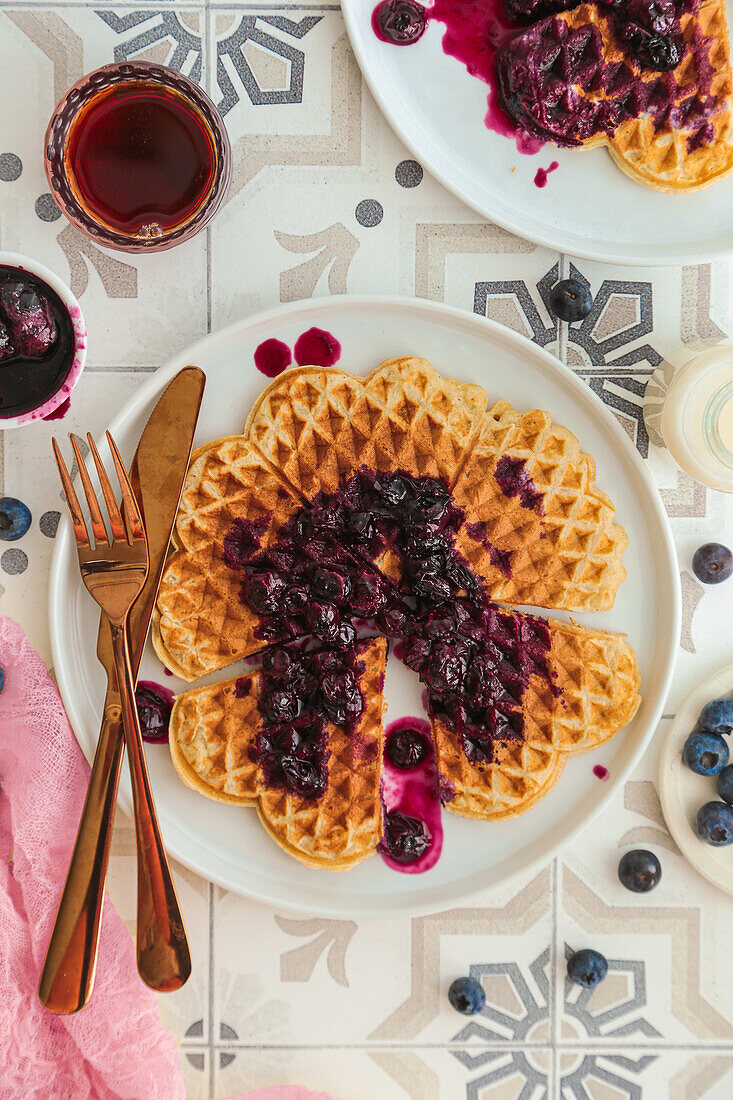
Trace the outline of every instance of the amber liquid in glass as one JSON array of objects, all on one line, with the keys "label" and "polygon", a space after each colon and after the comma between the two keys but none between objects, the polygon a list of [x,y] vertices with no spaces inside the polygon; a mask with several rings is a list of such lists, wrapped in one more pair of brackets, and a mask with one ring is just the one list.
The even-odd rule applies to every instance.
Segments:
[{"label": "amber liquid in glass", "polygon": [[189,222],[206,202],[214,182],[217,163],[216,147],[209,126],[192,103],[175,91],[145,81],[131,80],[101,91],[81,109],[70,130],[66,154],[67,174],[79,201],[96,220],[119,232],[142,237],[160,236]]}]

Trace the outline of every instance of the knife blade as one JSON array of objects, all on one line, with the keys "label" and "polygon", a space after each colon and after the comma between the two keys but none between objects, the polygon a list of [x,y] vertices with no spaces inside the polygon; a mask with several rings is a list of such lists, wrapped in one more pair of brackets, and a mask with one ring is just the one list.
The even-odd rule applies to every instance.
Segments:
[{"label": "knife blade", "polygon": [[[120,705],[108,626],[102,619],[98,635],[97,656],[107,672],[108,683],[101,730],[71,862],[49,946],[39,988],[39,998],[48,1010],[61,1014],[79,1011],[87,1002],[92,992],[96,966],[99,928],[124,742]],[[131,613],[130,626],[133,672],[137,674],[187,470],[205,384],[205,375],[198,367],[190,366],[181,370],[162,393],[142,434],[130,470],[131,482],[145,523],[149,546],[150,566],[148,579]]]}]

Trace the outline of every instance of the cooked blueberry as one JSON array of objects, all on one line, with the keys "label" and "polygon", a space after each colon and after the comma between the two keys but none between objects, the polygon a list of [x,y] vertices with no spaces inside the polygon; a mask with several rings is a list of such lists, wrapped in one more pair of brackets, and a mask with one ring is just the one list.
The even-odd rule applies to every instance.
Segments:
[{"label": "cooked blueberry", "polygon": [[700,838],[712,846],[725,846],[733,843],[733,807],[725,802],[710,801],[704,804],[698,811],[696,818],[696,830]]},{"label": "cooked blueberry", "polygon": [[356,630],[351,622],[342,619],[338,626],[334,640],[334,644],[344,649],[354,644],[356,637]]},{"label": "cooked blueberry", "polygon": [[0,321],[0,363],[14,355],[16,352],[12,342],[10,331],[5,324]]},{"label": "cooked blueberry", "polygon": [[14,278],[6,278],[0,287],[0,306],[8,321],[15,350],[31,358],[43,357],[51,350],[58,338],[58,330],[51,306],[47,299],[28,283]]},{"label": "cooked blueberry", "polygon": [[721,699],[714,700],[706,705],[700,713],[699,724],[703,730],[722,735],[730,734],[733,730],[733,699]]},{"label": "cooked blueberry", "polygon": [[279,723],[288,721],[297,717],[300,712],[301,706],[298,696],[293,692],[282,689],[276,689],[268,692],[263,692],[260,702],[260,708],[266,718]]},{"label": "cooked blueberry", "polygon": [[478,1013],[484,1008],[486,1001],[486,996],[483,986],[472,977],[461,977],[453,981],[449,989],[449,1000],[453,1008],[465,1015],[474,1015]]},{"label": "cooked blueberry", "polygon": [[398,811],[392,811],[385,814],[382,844],[389,855],[398,863],[407,864],[417,861],[427,850],[430,844],[430,837],[424,822],[418,818]]},{"label": "cooked blueberry", "polygon": [[420,672],[426,664],[430,656],[431,646],[429,641],[416,635],[404,640],[401,651],[399,654],[404,663],[411,669],[416,672]]},{"label": "cooked blueberry", "polygon": [[290,614],[296,614],[303,610],[308,602],[309,596],[308,588],[304,585],[295,584],[287,588],[282,597],[282,604],[285,611]]},{"label": "cooked blueberry", "polygon": [[398,605],[393,605],[380,612],[377,617],[377,622],[381,630],[389,636],[399,636],[403,634],[408,622],[408,616],[406,610],[402,607]]},{"label": "cooked blueberry", "polygon": [[388,759],[395,767],[405,770],[414,768],[424,761],[430,750],[429,746],[424,735],[417,730],[407,727],[403,727],[393,731],[388,738],[385,751]]},{"label": "cooked blueberry", "polygon": [[608,971],[608,963],[605,957],[595,949],[583,949],[570,956],[567,963],[567,974],[570,980],[586,988],[592,988],[605,978]]},{"label": "cooked blueberry", "polygon": [[550,294],[549,303],[550,308],[560,320],[570,323],[578,322],[586,318],[592,310],[593,301],[590,291],[587,285],[574,278],[559,281],[553,288]]},{"label": "cooked blueberry", "polygon": [[733,765],[729,764],[720,771],[716,778],[716,789],[719,796],[724,802],[733,805]]},{"label": "cooked blueberry", "polygon": [[338,572],[321,568],[317,568],[314,573],[311,582],[311,592],[317,598],[339,604],[347,600],[351,592],[351,584],[348,577]]},{"label": "cooked blueberry", "polygon": [[324,676],[321,682],[321,691],[324,709],[330,718],[336,723],[342,725],[355,720],[363,711],[363,701],[356,677],[350,670],[339,672],[333,672]]},{"label": "cooked blueberry", "polygon": [[303,797],[315,797],[324,791],[326,783],[325,777],[312,762],[291,756],[283,756],[280,762],[281,767],[287,783],[292,790]]},{"label": "cooked blueberry", "polygon": [[696,577],[704,584],[714,584],[719,583],[729,578],[733,572],[733,554],[728,547],[718,543],[707,543],[698,548],[693,556],[692,567]]},{"label": "cooked blueberry", "polygon": [[661,878],[661,865],[656,855],[646,849],[635,849],[625,853],[619,862],[618,875],[620,882],[630,891],[640,893],[648,892],[656,887]]},{"label": "cooked blueberry", "polygon": [[280,599],[285,586],[283,581],[275,572],[254,573],[247,581],[245,587],[247,601],[252,609],[259,614],[272,614],[276,612],[280,603]]},{"label": "cooked blueberry", "polygon": [[371,574],[365,574],[356,582],[350,602],[350,608],[356,616],[366,618],[374,617],[383,606],[386,600],[384,591],[378,580]]},{"label": "cooked blueberry", "polygon": [[431,689],[440,692],[461,692],[467,670],[467,654],[459,648],[458,639],[452,644],[443,640],[437,641],[433,647],[427,669],[424,673],[425,679]]},{"label": "cooked blueberry", "polygon": [[21,538],[28,530],[31,524],[32,518],[31,512],[24,503],[15,498],[3,497],[0,501],[0,540],[9,541],[15,541]]},{"label": "cooked blueberry", "polygon": [[696,774],[707,776],[717,775],[728,763],[729,751],[727,744],[720,735],[702,731],[704,732],[694,732],[688,736],[683,749],[683,761]]},{"label": "cooked blueberry", "polygon": [[338,609],[331,603],[312,602],[307,607],[305,616],[308,627],[314,636],[325,641],[331,641],[336,638],[340,621]]},{"label": "cooked blueberry", "polygon": [[172,708],[172,695],[169,691],[149,682],[140,682],[137,687],[135,695],[137,709],[139,717],[142,737],[146,742],[157,743],[167,741],[169,721]]},{"label": "cooked blueberry", "polygon": [[[400,504],[409,494],[410,487],[404,477],[397,475],[393,475],[380,482],[376,482],[374,487],[377,495],[390,505],[395,506]],[[424,19],[424,12],[422,8],[420,13]],[[409,5],[412,6],[417,7],[417,5]]]},{"label": "cooked blueberry", "polygon": [[272,647],[264,651],[262,658],[262,667],[264,671],[271,673],[279,678],[285,676],[293,667],[293,658],[290,652],[286,649],[282,647]]}]

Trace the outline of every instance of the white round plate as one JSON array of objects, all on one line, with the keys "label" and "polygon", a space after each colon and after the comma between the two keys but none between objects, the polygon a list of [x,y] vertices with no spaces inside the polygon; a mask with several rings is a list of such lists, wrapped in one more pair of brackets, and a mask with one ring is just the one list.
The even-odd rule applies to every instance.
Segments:
[{"label": "white round plate", "polygon": [[687,737],[695,728],[700,713],[704,705],[714,699],[733,696],[733,665],[729,665],[696,689],[679,710],[668,734],[660,759],[659,783],[660,799],[668,828],[679,849],[693,868],[711,883],[727,893],[733,895],[733,846],[717,848],[707,844],[699,838],[695,830],[695,820],[698,809],[707,801],[719,801],[714,777],[700,776],[693,772],[682,762],[682,751]]},{"label": "white round plate", "polygon": [[[489,824],[444,814],[445,844],[438,866],[420,877],[393,873],[376,857],[343,874],[308,869],[282,852],[263,831],[254,812],[209,801],[185,787],[174,772],[166,746],[146,747],[165,843],[172,854],[200,874],[226,887],[284,907],[337,916],[429,911],[453,906],[475,892],[541,865],[601,811],[637,761],[657,723],[669,683],[679,631],[679,596],[675,553],[659,496],[627,435],[590,389],[555,359],[519,335],[472,314],[421,301],[345,297],[300,302],[253,318],[206,338],[149,378],[109,426],[128,462],[157,397],[179,368],[193,362],[208,374],[196,444],[240,431],[250,407],[267,381],[253,366],[253,351],[265,338],[276,337],[290,345],[313,324],[334,334],[343,346],[342,365],[359,375],[389,357],[420,353],[447,375],[485,386],[491,402],[503,397],[521,409],[540,406],[575,433],[597,461],[599,486],[609,493],[631,540],[625,559],[628,574],[611,612],[577,618],[598,627],[627,632],[639,656],[644,700],[634,722],[595,754],[570,760],[556,789],[527,815],[505,823]],[[97,738],[106,678],[95,657],[98,614],[81,583],[68,521],[59,531],[51,573],[50,618],[55,671],[67,711],[83,750],[91,758]],[[422,713],[418,679],[393,659],[387,677],[388,720]],[[149,646],[139,678],[157,680],[179,691],[191,686],[163,676],[163,669]],[[611,779],[604,784],[593,776],[593,764],[607,765]],[[120,786],[120,803],[129,810],[130,789],[126,773]]]},{"label": "white round plate", "polygon": [[[700,263],[733,252],[733,175],[691,195],[665,194],[633,182],[615,166],[606,150],[561,149],[547,144],[534,156],[519,155],[514,141],[485,128],[488,87],[442,50],[443,23],[429,21],[424,37],[411,46],[399,47],[378,40],[371,27],[371,16],[377,0],[342,0],[342,8],[351,43],[363,74],[379,106],[395,132],[433,176],[481,215],[518,235],[565,253],[611,263],[638,265]],[[560,162],[543,189],[533,184],[538,167],[548,168],[552,161]]]}]

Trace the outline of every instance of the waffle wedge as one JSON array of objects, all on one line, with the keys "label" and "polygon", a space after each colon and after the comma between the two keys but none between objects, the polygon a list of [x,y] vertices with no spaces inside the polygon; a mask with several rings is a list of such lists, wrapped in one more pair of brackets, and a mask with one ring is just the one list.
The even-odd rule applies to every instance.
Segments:
[{"label": "waffle wedge", "polygon": [[561,146],[589,148],[606,146],[618,167],[637,182],[658,190],[683,193],[699,189],[728,174],[733,167],[733,81],[724,0],[708,0],[680,13],[673,37],[682,43],[682,57],[672,71],[659,71],[642,65],[622,37],[623,29],[610,5],[587,4],[541,19],[511,40],[498,55],[497,68],[501,95],[507,110],[526,133]]},{"label": "waffle wedge", "polygon": [[[595,486],[595,464],[590,456],[582,452],[575,436],[538,409],[520,415],[508,402],[497,402],[485,416],[478,436],[452,490],[455,503],[466,512],[466,521],[457,534],[456,546],[477,575],[481,577],[491,598],[499,602],[559,609],[597,611],[612,607],[616,591],[626,574],[621,559],[628,540],[624,529],[614,522],[616,514],[610,499]],[[513,477],[501,479],[502,462]]]},{"label": "waffle wedge", "polygon": [[176,771],[188,786],[214,800],[256,808],[263,826],[284,851],[310,867],[344,871],[374,853],[381,834],[382,813],[380,791],[383,738],[383,686],[387,641],[377,638],[361,644],[359,685],[366,706],[354,730],[348,731],[328,723],[328,788],[318,800],[305,798],[284,789],[265,786],[254,746],[261,723],[258,705],[261,674],[255,673],[184,693],[175,702],[169,728],[170,751]]},{"label": "waffle wedge", "polygon": [[639,691],[640,679],[635,655],[623,636],[550,620],[551,646],[547,660],[555,691],[543,678],[533,676],[521,702],[524,725],[524,738],[494,743],[491,761],[470,761],[459,736],[433,717],[432,721],[437,765],[447,796],[445,808],[456,815],[491,820],[509,819],[529,810],[554,787],[569,755],[587,752],[608,740],[636,714],[640,701]]}]

